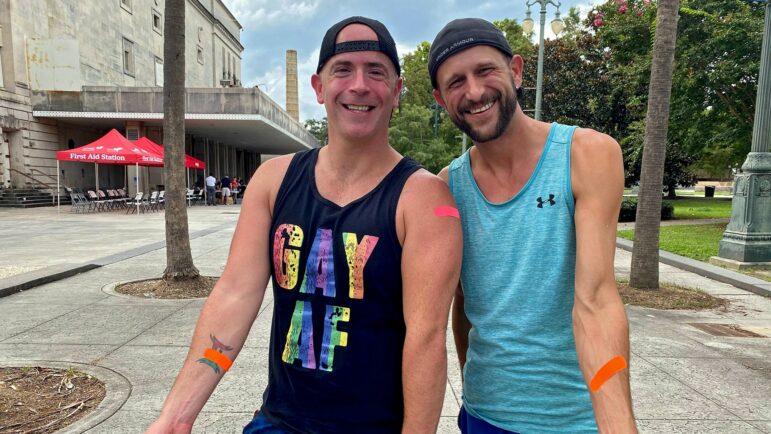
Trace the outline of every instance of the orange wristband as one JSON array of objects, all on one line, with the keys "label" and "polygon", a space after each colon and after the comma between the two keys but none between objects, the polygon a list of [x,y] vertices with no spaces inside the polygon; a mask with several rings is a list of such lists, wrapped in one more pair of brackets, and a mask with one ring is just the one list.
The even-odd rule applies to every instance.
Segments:
[{"label": "orange wristband", "polygon": [[233,363],[228,357],[221,353],[211,348],[205,349],[204,356],[205,358],[217,364],[223,371],[227,372]]},{"label": "orange wristband", "polygon": [[620,356],[616,356],[605,364],[595,375],[591,381],[589,386],[590,392],[597,392],[608,379],[627,367],[627,363],[624,357]]}]

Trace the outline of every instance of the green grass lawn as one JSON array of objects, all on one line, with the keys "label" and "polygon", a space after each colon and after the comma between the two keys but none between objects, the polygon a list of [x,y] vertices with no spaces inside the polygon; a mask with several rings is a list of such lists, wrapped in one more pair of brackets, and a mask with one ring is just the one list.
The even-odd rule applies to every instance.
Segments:
[{"label": "green grass lawn", "polygon": [[[718,246],[727,225],[728,224],[709,224],[705,225],[686,225],[664,226],[660,227],[660,249],[698,260],[708,262],[709,258],[718,254]],[[618,232],[618,236],[630,240],[634,240],[634,230],[622,230]]]},{"label": "green grass lawn", "polygon": [[[723,223],[716,224],[660,226],[660,249],[697,260],[709,263],[709,258],[718,254],[719,244],[727,225]],[[738,270],[738,272],[767,281],[771,281],[771,271]],[[620,230],[616,233],[618,237],[634,241],[634,230]]]},{"label": "green grass lawn", "polygon": [[674,200],[666,200],[674,206],[675,219],[700,219],[723,218],[729,218],[731,214],[731,200],[714,198],[685,198]]}]

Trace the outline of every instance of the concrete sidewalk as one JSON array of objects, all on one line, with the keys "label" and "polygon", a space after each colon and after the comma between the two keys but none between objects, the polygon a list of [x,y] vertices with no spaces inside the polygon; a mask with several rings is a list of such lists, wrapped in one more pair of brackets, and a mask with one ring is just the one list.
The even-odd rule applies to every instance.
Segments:
[{"label": "concrete sidewalk", "polygon": [[[38,217],[48,234],[47,238],[18,235],[18,245],[3,246],[2,263],[8,268],[28,261],[39,267],[108,256],[120,259],[122,250],[133,249],[136,254],[77,275],[0,299],[0,316],[5,322],[0,331],[0,364],[36,363],[41,365],[65,362],[96,375],[108,382],[108,398],[101,412],[77,422],[69,431],[96,433],[141,433],[156,416],[184,358],[203,300],[146,300],[117,295],[109,290],[114,282],[160,276],[165,266],[165,248],[141,250],[143,246],[163,240],[163,213],[144,216],[100,215],[72,215],[55,217],[42,211],[37,214],[27,211],[0,216],[0,237],[38,226]],[[698,288],[732,301],[728,309],[700,312],[655,310],[629,306],[632,351],[631,370],[633,399],[641,433],[771,433],[771,338],[714,337],[689,325],[693,323],[735,324],[765,336],[771,336],[771,300],[682,270],[661,264],[661,278],[665,281]],[[239,432],[259,405],[267,381],[268,351],[272,298],[269,292],[238,361],[216,390],[198,420],[194,432],[228,433]],[[190,209],[191,231],[212,231],[191,241],[194,259],[202,274],[216,276],[222,272],[239,207],[222,206]],[[455,420],[460,405],[461,383],[451,338],[448,334],[449,378],[439,433],[456,433]],[[631,254],[617,249],[616,272],[621,277],[628,275]]]}]

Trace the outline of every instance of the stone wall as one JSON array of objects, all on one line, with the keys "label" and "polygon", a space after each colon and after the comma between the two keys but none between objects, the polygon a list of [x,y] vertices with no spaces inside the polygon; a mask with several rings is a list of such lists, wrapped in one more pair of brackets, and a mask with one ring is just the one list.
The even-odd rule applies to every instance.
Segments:
[{"label": "stone wall", "polygon": [[[13,30],[14,71],[18,81],[28,82],[25,38],[48,40],[76,40],[80,57],[80,79],[83,86],[156,86],[156,59],[163,60],[163,30],[154,30],[153,25],[153,13],[160,14],[163,21],[164,0],[130,0],[131,7],[122,7],[119,0],[82,1],[77,0],[10,1],[10,13]],[[240,58],[243,48],[240,44],[240,32],[231,30],[241,27],[231,23],[225,27],[225,19],[232,21],[227,12],[217,12],[222,18],[222,23],[200,3],[210,3],[209,9],[218,10],[224,8],[218,0],[214,0],[219,6],[211,5],[211,0],[188,0],[186,10],[186,87],[218,87],[222,68],[221,61],[223,48],[227,58],[235,59],[235,73],[240,80]],[[123,50],[124,38],[133,43],[134,72],[130,74],[124,73]],[[48,64],[42,67],[55,66],[55,59],[48,59]],[[199,48],[203,52],[199,62]]]}]

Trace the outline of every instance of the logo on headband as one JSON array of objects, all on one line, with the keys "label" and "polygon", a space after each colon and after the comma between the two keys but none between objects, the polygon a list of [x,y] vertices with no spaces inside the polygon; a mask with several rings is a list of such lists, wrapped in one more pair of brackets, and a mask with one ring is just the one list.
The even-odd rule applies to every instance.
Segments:
[{"label": "logo on headband", "polygon": [[443,50],[443,51],[436,56],[436,62],[440,60],[445,56],[460,46],[465,45],[469,43],[474,42],[474,37],[469,38],[457,41],[448,47]]}]

